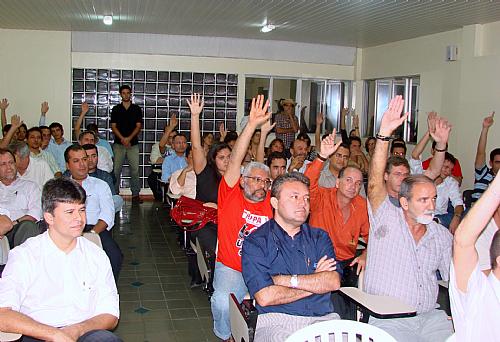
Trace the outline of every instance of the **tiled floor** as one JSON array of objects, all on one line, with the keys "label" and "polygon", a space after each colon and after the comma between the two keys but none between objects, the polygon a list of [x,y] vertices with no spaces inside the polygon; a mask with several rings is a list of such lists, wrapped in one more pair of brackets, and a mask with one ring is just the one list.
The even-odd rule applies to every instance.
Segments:
[{"label": "tiled floor", "polygon": [[167,211],[159,202],[145,202],[139,206],[133,206],[127,201],[114,228],[114,237],[119,244],[125,256],[118,284],[120,299],[121,318],[115,333],[127,342],[142,341],[179,341],[220,341],[212,334],[212,319],[207,295],[199,288],[189,289],[190,278],[187,273],[187,259],[183,250],[178,246],[175,231],[169,226]]}]

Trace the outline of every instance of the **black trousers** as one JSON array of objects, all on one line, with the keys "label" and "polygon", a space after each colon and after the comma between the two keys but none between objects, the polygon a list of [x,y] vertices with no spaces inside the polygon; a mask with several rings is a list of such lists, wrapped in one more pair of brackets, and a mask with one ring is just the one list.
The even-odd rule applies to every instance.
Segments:
[{"label": "black trousers", "polygon": [[[123,254],[119,246],[113,238],[111,232],[106,229],[99,233],[103,249],[110,261],[112,269],[113,274],[116,282],[118,281],[119,274],[121,270],[123,261]],[[94,228],[94,225],[86,225],[84,231],[84,232],[88,232]]]},{"label": "black trousers", "polygon": [[[78,338],[77,342],[123,342],[123,340],[111,332],[106,330],[94,330],[86,333],[79,338]],[[20,340],[22,342],[41,342],[44,340],[41,340],[27,336],[23,336]]]}]

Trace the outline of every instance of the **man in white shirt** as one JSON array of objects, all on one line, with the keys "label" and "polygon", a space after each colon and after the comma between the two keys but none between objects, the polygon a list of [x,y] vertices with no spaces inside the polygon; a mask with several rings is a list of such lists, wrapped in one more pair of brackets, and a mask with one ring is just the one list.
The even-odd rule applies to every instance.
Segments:
[{"label": "man in white shirt", "polygon": [[27,144],[29,148],[31,157],[40,159],[45,161],[49,166],[53,176],[59,177],[63,175],[62,174],[60,169],[52,154],[50,152],[41,149],[42,137],[42,133],[39,127],[31,127],[27,132]]},{"label": "man in white shirt", "polygon": [[87,220],[85,230],[94,233],[99,234],[103,248],[110,260],[115,279],[117,281],[123,260],[123,255],[118,245],[112,237],[111,230],[114,225],[115,210],[111,190],[106,182],[98,178],[89,176],[88,171],[88,157],[86,152],[82,146],[76,144],[69,147],[65,152],[65,157],[67,168],[71,174],[71,178],[81,185],[85,190],[87,194],[86,203],[86,208]]},{"label": "man in white shirt", "polygon": [[500,341],[500,330],[498,326],[500,319],[500,231],[496,231],[491,242],[490,251],[491,273],[487,276],[480,270],[478,254],[475,244],[483,229],[498,209],[500,204],[500,177],[495,177],[488,188],[470,210],[457,228],[454,238],[453,261],[451,267],[449,290],[451,307],[456,337],[456,341]]},{"label": "man in white shirt", "polygon": [[3,232],[0,229],[0,238],[6,236],[9,242],[10,248],[16,247],[30,237],[38,235],[40,232],[35,222],[41,219],[41,192],[38,186],[33,182],[28,180],[22,179],[17,176],[17,170],[14,156],[10,150],[0,149],[0,207],[11,223],[4,226]]},{"label": "man in white shirt", "polygon": [[9,148],[15,156],[17,169],[19,177],[25,179],[35,182],[39,186],[40,192],[46,182],[54,177],[54,174],[47,163],[42,158],[34,158],[30,155],[30,151],[27,144],[23,142],[16,142],[9,145]]},{"label": "man in white shirt", "polygon": [[86,221],[85,208],[86,195],[81,186],[68,179],[52,179],[43,187],[43,204],[44,218],[48,225],[48,231],[27,241],[10,252],[9,260],[0,280],[0,331],[24,334],[23,341],[98,341],[113,342],[121,340],[106,329],[113,329],[117,324],[119,316],[119,298],[109,262],[103,251],[94,244],[81,236]]},{"label": "man in white shirt", "polygon": [[[97,147],[99,158],[97,167],[100,169],[110,173],[113,171],[113,161],[111,156],[109,152],[104,147],[96,145]],[[94,132],[90,131],[85,131],[80,133],[78,141],[81,146],[86,144],[90,144],[95,145],[96,138]]]}]

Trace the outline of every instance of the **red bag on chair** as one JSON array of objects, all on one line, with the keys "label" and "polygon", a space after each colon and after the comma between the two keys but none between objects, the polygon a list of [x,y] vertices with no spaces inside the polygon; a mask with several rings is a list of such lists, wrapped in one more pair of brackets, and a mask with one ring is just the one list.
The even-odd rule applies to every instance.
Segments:
[{"label": "red bag on chair", "polygon": [[205,207],[203,202],[183,196],[181,196],[177,201],[175,205],[170,212],[171,218],[175,221],[177,225],[188,231],[196,231],[202,229],[209,221],[217,225],[217,209],[210,207]]}]

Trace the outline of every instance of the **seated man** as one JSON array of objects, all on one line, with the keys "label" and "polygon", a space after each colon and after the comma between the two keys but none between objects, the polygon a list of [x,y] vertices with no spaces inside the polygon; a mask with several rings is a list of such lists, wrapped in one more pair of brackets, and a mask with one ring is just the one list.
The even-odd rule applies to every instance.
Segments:
[{"label": "seated man", "polygon": [[251,162],[245,168],[242,175],[240,175],[240,166],[247,151],[249,143],[255,129],[269,120],[272,113],[266,113],[270,101],[264,103],[263,96],[259,95],[257,99],[253,99],[248,122],[235,145],[227,168],[220,182],[218,193],[218,249],[213,282],[214,292],[211,298],[211,308],[214,321],[214,332],[216,336],[224,340],[229,340],[231,335],[229,316],[229,294],[233,292],[240,303],[246,294],[247,290],[241,271],[241,248],[245,237],[272,217],[272,211],[268,191],[270,187],[269,170],[266,165],[256,162]]},{"label": "seated man", "polygon": [[500,168],[500,148],[496,148],[490,152],[489,168],[486,164],[486,148],[489,129],[494,124],[494,112],[483,120],[482,128],[477,148],[475,162],[475,174],[474,191],[472,195],[472,201],[473,203],[478,200],[481,195],[486,189],[497,173]]},{"label": "seated man", "polygon": [[[98,164],[97,166],[98,168],[107,172],[111,174],[113,170],[113,161],[110,153],[103,147],[97,145],[97,149],[99,156]],[[95,133],[92,131],[85,131],[80,133],[78,141],[81,146],[86,144],[90,144],[95,145],[96,137]]]},{"label": "seated man", "polygon": [[307,143],[305,140],[295,139],[291,144],[290,150],[291,158],[287,162],[287,172],[297,171],[303,173],[304,173],[307,166],[310,162],[307,158],[308,152]]},{"label": "seated man", "polygon": [[65,151],[65,158],[67,161],[67,168],[71,174],[71,178],[79,184],[85,189],[87,195],[86,200],[86,213],[87,219],[84,231],[99,234],[102,244],[103,249],[109,258],[115,279],[117,282],[123,259],[123,255],[118,245],[112,237],[111,230],[114,225],[115,211],[111,191],[107,183],[102,180],[95,177],[89,177],[88,172],[88,158],[86,152],[81,145],[74,144]]},{"label": "seated man", "polygon": [[269,167],[271,180],[274,181],[277,177],[286,173],[286,166],[287,160],[284,154],[280,152],[271,152],[267,158],[266,165]]},{"label": "seated man", "polygon": [[195,173],[193,169],[193,155],[192,150],[189,145],[185,151],[186,155],[187,166],[172,173],[169,183],[169,190],[173,195],[180,196],[185,196],[194,199],[196,198],[196,192],[197,178]]},{"label": "seated man", "polygon": [[39,186],[40,192],[46,182],[54,177],[54,175],[48,164],[41,158],[32,158],[28,146],[25,142],[16,142],[9,145],[11,152],[15,155],[17,171],[20,177],[20,178],[29,180],[36,183]]},{"label": "seated man", "polygon": [[162,167],[162,173],[161,180],[165,183],[169,182],[170,177],[172,173],[178,170],[183,168],[187,165],[185,153],[187,146],[187,138],[184,134],[180,133],[173,138],[172,145],[174,152],[168,156],[163,160]]},{"label": "seated man", "polygon": [[369,164],[368,160],[364,154],[361,149],[361,139],[357,136],[353,136],[349,138],[350,160],[350,164],[358,167],[362,172],[365,176],[368,172]]},{"label": "seated man", "polygon": [[[366,265],[366,248],[358,257],[357,252],[358,241],[361,236],[367,244],[368,242],[369,225],[366,199],[358,194],[363,185],[363,176],[361,170],[354,166],[347,166],[340,170],[335,188],[323,188],[318,185],[318,181],[323,164],[329,156],[335,153],[340,144],[336,145],[327,144],[325,138],[321,143],[317,159],[310,164],[305,174],[310,179],[311,209],[310,224],[315,227],[319,227],[327,232],[335,247],[337,263],[337,268],[341,270],[343,275],[341,282],[342,286],[357,286],[359,273]],[[355,307],[338,293],[334,293],[332,297],[336,311],[343,319],[355,319]],[[331,136],[335,137],[335,130]]]},{"label": "seated man", "polygon": [[323,164],[323,168],[321,172],[319,182],[319,186],[326,188],[334,188],[336,185],[336,181],[340,170],[347,166],[349,161],[350,155],[350,150],[348,144],[342,143],[338,148],[335,153],[332,154],[327,161]]},{"label": "seated man", "polygon": [[52,137],[51,134],[49,127],[43,125],[39,127],[42,135],[42,138],[40,148],[43,150],[47,150],[47,149]]},{"label": "seated man", "polygon": [[[122,208],[124,203],[123,199],[120,195],[116,193],[116,188],[115,188],[111,174],[102,170],[97,167],[99,158],[98,151],[96,145],[88,144],[82,146],[86,152],[88,159],[88,176],[95,177],[104,181],[109,185],[112,195],[114,206],[115,212],[119,212]],[[66,177],[70,175],[68,169],[65,173]]]},{"label": "seated man", "polygon": [[41,191],[37,184],[31,181],[20,178],[17,174],[17,169],[14,156],[10,150],[0,149],[0,207],[5,215],[10,219],[12,225],[7,225],[7,229],[0,233],[0,236],[6,236],[11,249],[21,244],[30,237],[38,235],[40,232],[35,222],[39,221],[42,215],[41,204]]},{"label": "seated man", "polygon": [[399,196],[400,208],[391,204],[384,182],[389,137],[406,119],[408,114],[400,116],[405,102],[400,95],[390,101],[389,107],[383,116],[369,172],[368,205],[368,212],[370,223],[370,238],[368,244],[366,269],[364,281],[364,290],[370,294],[395,297],[416,309],[417,317],[388,319],[378,319],[370,316],[369,323],[385,330],[399,341],[443,341],[453,333],[452,323],[445,312],[436,308],[438,285],[436,273],[438,269],[444,281],[448,279],[451,252],[452,236],[446,228],[433,221],[435,207],[436,189],[432,180],[424,175],[411,176],[403,179],[400,185]]},{"label": "seated man", "polygon": [[[459,186],[461,186],[463,178],[461,167],[460,163],[458,159],[456,159],[455,163],[451,172],[451,176],[458,182]],[[432,157],[430,157],[422,162],[422,166],[424,170],[427,170],[429,166],[432,159]],[[431,145],[431,155],[434,156],[437,142],[433,141]],[[428,132],[424,135],[423,139],[424,138],[430,138],[430,136]],[[448,146],[446,146],[446,149],[448,149]]]},{"label": "seated man", "polygon": [[85,223],[85,191],[75,182],[63,178],[50,180],[44,187],[42,204],[45,220],[48,224],[48,231],[27,241],[10,252],[9,259],[0,282],[0,331],[23,334],[22,341],[106,341],[113,342],[122,340],[105,329],[112,329],[117,325],[119,314],[119,299],[109,263],[103,251],[94,244],[81,236]]},{"label": "seated man", "polygon": [[500,331],[498,324],[500,316],[500,234],[498,230],[494,233],[489,247],[491,272],[488,277],[480,271],[480,260],[475,245],[478,238],[487,223],[500,208],[500,177],[496,177],[482,195],[463,220],[456,231],[454,239],[453,261],[451,267],[449,289],[456,341],[500,341]]},{"label": "seated man", "polygon": [[49,143],[47,150],[49,152],[53,155],[62,173],[66,170],[66,163],[64,157],[64,153],[67,147],[72,145],[71,141],[66,140],[64,137],[64,130],[62,125],[58,122],[54,122],[50,124],[49,128],[51,132],[53,139]]},{"label": "seated man", "polygon": [[176,128],[178,124],[178,121],[175,114],[171,116],[171,117],[168,125],[165,126],[163,134],[158,143],[156,143],[151,147],[150,162],[153,165],[158,164],[162,164],[165,157],[175,152],[172,147],[173,139],[179,133]]},{"label": "seated man", "polygon": [[41,149],[42,136],[41,130],[37,127],[31,127],[27,132],[27,142],[30,152],[30,156],[33,158],[38,158],[45,161],[48,165],[52,172],[53,176],[58,177],[63,176],[52,154],[46,151]]},{"label": "seated man", "polygon": [[258,317],[254,341],[283,341],[297,330],[317,322],[340,318],[334,311],[329,292],[339,290],[341,270],[336,270],[335,257],[332,242],[324,230],[310,227],[306,222],[309,212],[309,179],[296,171],[278,177],[273,183],[271,191],[271,204],[275,211],[274,218],[264,224],[258,229],[245,238],[242,251],[242,263],[243,275],[250,294],[257,301]]}]

